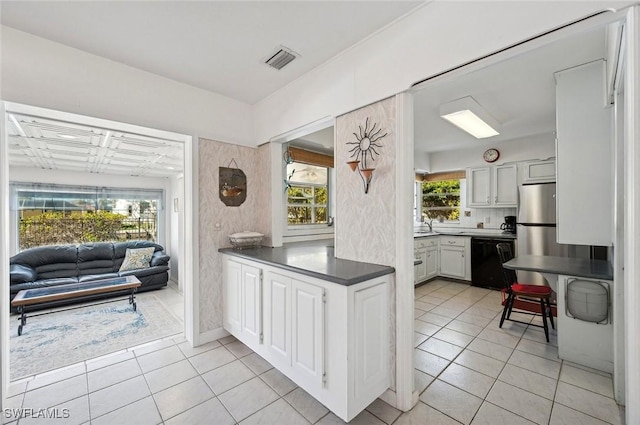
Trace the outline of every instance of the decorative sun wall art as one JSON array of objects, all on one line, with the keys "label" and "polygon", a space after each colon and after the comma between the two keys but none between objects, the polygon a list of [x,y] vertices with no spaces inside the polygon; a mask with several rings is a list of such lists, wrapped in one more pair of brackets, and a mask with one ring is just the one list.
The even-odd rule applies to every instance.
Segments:
[{"label": "decorative sun wall art", "polygon": [[356,140],[345,144],[354,146],[348,152],[354,160],[346,162],[354,172],[357,170],[363,181],[365,194],[368,193],[369,185],[372,179],[374,168],[367,166],[367,156],[371,161],[375,161],[375,156],[380,156],[376,149],[384,147],[378,141],[388,135],[387,131],[383,133],[383,129],[375,122],[369,129],[369,117],[366,117],[364,128],[358,124],[359,133],[353,132]]}]

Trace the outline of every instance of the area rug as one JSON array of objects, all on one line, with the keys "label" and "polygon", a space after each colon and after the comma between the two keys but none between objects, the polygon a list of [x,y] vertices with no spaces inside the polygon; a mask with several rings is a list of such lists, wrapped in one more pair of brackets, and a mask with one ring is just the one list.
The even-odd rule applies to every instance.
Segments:
[{"label": "area rug", "polygon": [[133,310],[127,299],[107,304],[89,305],[72,310],[60,311],[40,316],[28,317],[22,336],[17,336],[18,316],[11,315],[10,358],[11,381],[86,360],[171,335],[180,333],[183,329],[183,323],[169,312],[152,293],[143,293],[136,296],[137,312]]}]

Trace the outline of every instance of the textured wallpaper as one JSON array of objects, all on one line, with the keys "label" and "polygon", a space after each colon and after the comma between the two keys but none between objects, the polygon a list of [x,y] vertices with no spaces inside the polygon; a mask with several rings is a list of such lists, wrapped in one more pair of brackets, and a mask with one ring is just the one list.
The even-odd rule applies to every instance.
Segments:
[{"label": "textured wallpaper", "polygon": [[[227,235],[246,230],[259,232],[268,236],[266,243],[270,242],[270,230],[271,210],[269,186],[270,176],[269,165],[270,159],[268,146],[257,148],[252,148],[203,139],[199,139],[199,221],[200,333],[222,327],[222,261],[217,249],[230,246]],[[218,193],[219,184],[218,179],[218,167],[227,167],[233,158],[247,176],[247,197],[245,202],[237,207],[228,207],[220,199]],[[215,223],[220,223],[220,230],[216,230]]]},{"label": "textured wallpaper", "polygon": [[[395,249],[396,238],[395,233],[395,187],[396,119],[395,98],[392,97],[341,116],[336,119],[336,166],[337,174],[335,238],[336,256],[340,258],[395,267],[396,262]],[[367,148],[368,142],[359,143],[368,136],[374,143],[373,148],[379,155],[374,154],[373,161],[367,154],[367,168],[375,168],[368,193],[364,194],[364,185],[357,171],[353,172],[346,162],[354,160],[353,153]],[[389,292],[390,320],[389,324],[390,340],[390,354],[391,388],[395,390],[395,279],[393,279]]]},{"label": "textured wallpaper", "polygon": [[[337,177],[336,206],[336,256],[340,258],[391,266],[395,265],[395,98],[390,98],[338,117],[336,121],[336,163]],[[357,171],[353,172],[346,162],[354,159],[349,151],[360,146],[347,143],[357,143],[365,128],[367,117],[369,130],[376,124],[374,132],[382,130],[376,137],[386,133],[387,135],[377,140],[375,150],[380,154],[372,159],[367,155],[367,167],[375,167],[368,194],[364,193],[363,183]]]}]

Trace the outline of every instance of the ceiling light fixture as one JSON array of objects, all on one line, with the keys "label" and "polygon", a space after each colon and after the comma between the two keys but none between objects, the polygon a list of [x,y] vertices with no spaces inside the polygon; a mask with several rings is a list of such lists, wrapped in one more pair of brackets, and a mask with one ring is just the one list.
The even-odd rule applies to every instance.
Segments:
[{"label": "ceiling light fixture", "polygon": [[500,125],[473,97],[468,96],[447,103],[440,106],[440,116],[454,125],[479,139],[491,137],[499,135]]},{"label": "ceiling light fixture", "polygon": [[71,135],[63,134],[59,134],[58,137],[66,139],[75,139],[78,137]]}]

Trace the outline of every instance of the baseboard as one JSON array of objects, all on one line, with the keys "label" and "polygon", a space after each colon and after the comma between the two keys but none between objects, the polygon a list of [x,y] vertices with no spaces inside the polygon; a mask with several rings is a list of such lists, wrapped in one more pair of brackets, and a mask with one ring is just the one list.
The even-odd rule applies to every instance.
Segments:
[{"label": "baseboard", "polygon": [[217,340],[218,339],[223,338],[230,335],[223,327],[210,330],[199,334],[198,341],[198,345],[200,345]]}]

